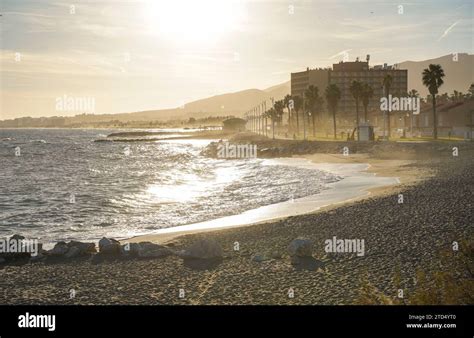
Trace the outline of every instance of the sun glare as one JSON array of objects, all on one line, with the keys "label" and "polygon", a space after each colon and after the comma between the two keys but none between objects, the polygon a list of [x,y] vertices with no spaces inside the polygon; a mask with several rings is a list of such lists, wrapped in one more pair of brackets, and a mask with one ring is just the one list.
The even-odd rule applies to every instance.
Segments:
[{"label": "sun glare", "polygon": [[237,27],[242,17],[242,5],[235,1],[221,0],[169,0],[163,1],[161,0],[148,2],[144,9],[147,25],[151,33],[178,43],[181,42],[194,42],[203,43],[207,41],[215,41],[217,40]]}]

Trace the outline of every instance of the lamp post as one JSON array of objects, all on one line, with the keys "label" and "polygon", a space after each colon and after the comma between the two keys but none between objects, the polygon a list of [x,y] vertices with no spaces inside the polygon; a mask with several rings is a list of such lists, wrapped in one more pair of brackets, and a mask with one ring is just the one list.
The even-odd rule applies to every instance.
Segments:
[{"label": "lamp post", "polygon": [[266,102],[265,100],[262,104],[263,114],[263,124],[264,136],[266,136],[267,132],[267,126],[266,109]]}]

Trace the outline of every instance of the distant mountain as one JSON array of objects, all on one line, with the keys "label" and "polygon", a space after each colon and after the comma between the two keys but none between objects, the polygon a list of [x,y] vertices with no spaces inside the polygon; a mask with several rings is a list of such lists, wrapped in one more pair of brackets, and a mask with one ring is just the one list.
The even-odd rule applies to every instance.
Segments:
[{"label": "distant mountain", "polygon": [[453,55],[448,55],[433,59],[422,61],[406,61],[398,64],[399,69],[408,69],[408,90],[415,89],[419,92],[422,97],[426,97],[429,93],[427,88],[422,83],[422,71],[430,65],[428,64],[440,64],[444,70],[445,74],[444,83],[439,90],[440,94],[445,93],[452,94],[454,90],[467,93],[470,84],[474,82],[474,55],[470,55],[466,53],[459,53],[457,56],[457,61],[454,60]]},{"label": "distant mountain", "polygon": [[234,115],[239,116],[266,100],[269,102],[272,97],[276,100],[280,100],[286,95],[290,93],[290,81],[262,90],[258,89],[250,89],[227,94],[217,95],[212,97],[199,100],[185,104],[184,109],[184,115],[198,118],[216,114],[223,115]]},{"label": "distant mountain", "polygon": [[190,102],[184,105],[184,107],[173,109],[144,111],[124,114],[116,114],[112,116],[122,121],[129,121],[164,120],[186,118],[192,117],[197,118],[220,115],[220,116],[227,115],[242,116],[249,110],[266,100],[269,102],[272,97],[276,100],[283,99],[285,95],[290,94],[290,81],[288,81],[262,90],[258,89],[249,89],[236,92],[218,95]]},{"label": "distant mountain", "polygon": [[268,88],[264,90],[266,92],[271,96],[275,97],[276,100],[284,98],[287,94],[290,94],[291,90],[291,81],[287,81],[287,82],[282,83]]}]

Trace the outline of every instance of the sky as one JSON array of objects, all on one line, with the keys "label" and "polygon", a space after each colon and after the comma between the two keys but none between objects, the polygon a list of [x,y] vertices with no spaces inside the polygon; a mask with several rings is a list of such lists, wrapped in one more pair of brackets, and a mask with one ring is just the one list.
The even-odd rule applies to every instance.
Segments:
[{"label": "sky", "polygon": [[[66,116],[81,113],[118,113],[180,107],[187,102],[220,94],[253,88],[263,89],[289,80],[291,72],[317,67],[327,67],[342,60],[344,53],[352,60],[371,54],[371,64],[395,63],[430,59],[457,52],[473,53],[473,1],[435,0],[400,2],[389,1],[329,0],[240,0],[108,0],[96,1],[2,0],[0,4],[0,75],[1,85],[0,120],[28,116]],[[94,104],[85,107],[73,104],[83,100],[93,100]]]}]

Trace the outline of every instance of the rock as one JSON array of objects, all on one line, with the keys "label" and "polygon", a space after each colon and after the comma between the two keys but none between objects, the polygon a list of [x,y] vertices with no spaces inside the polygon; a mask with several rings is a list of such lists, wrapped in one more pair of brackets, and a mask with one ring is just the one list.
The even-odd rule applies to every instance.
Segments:
[{"label": "rock", "polygon": [[16,234],[12,236],[11,235],[10,240],[20,240],[20,241],[25,239],[25,237],[21,235],[17,234]]},{"label": "rock", "polygon": [[127,243],[123,245],[122,245],[120,251],[122,255],[129,256],[138,256],[139,253],[141,249],[141,247],[139,243]]},{"label": "rock", "polygon": [[301,238],[297,238],[290,243],[288,247],[288,251],[291,257],[311,257],[312,255],[312,243],[310,240]]},{"label": "rock", "polygon": [[[84,243],[76,241],[71,241],[68,243],[63,241],[56,243],[53,249],[49,250],[50,251],[45,251],[41,249],[38,250],[38,257],[32,261],[38,261],[42,260],[43,253],[49,256],[57,257],[72,258],[85,255],[91,254],[96,252],[95,245],[94,243]],[[43,246],[41,244],[40,248]]]},{"label": "rock", "polygon": [[222,258],[223,255],[222,248],[218,242],[214,240],[208,239],[202,239],[195,242],[181,254],[184,258],[205,259]]},{"label": "rock", "polygon": [[47,258],[46,257],[46,256],[41,253],[37,253],[39,254],[35,256],[31,256],[30,261],[32,263],[36,263],[41,261]]},{"label": "rock", "polygon": [[96,248],[94,243],[87,243],[76,241],[71,241],[67,244],[70,249],[75,248],[77,248],[79,250],[78,254],[81,255],[86,255],[96,253]]},{"label": "rock", "polygon": [[255,262],[261,262],[270,260],[272,258],[267,257],[266,255],[260,254],[256,253],[258,254],[253,255],[251,260]]},{"label": "rock", "polygon": [[120,250],[121,254],[127,256],[131,256],[143,258],[153,258],[164,257],[170,255],[171,251],[167,248],[161,245],[156,244],[151,242],[142,242],[138,243],[127,243],[121,246]]},{"label": "rock", "polygon": [[66,254],[68,252],[69,248],[67,244],[65,242],[61,241],[61,242],[56,243],[53,249],[49,250],[47,253],[48,255],[55,256],[62,256]]},{"label": "rock", "polygon": [[81,251],[78,246],[73,246],[72,247],[71,246],[65,255],[63,256],[67,258],[72,258],[77,257],[81,255]]},{"label": "rock", "polygon": [[6,260],[4,258],[0,257],[0,264],[2,264],[6,262]]},{"label": "rock", "polygon": [[121,250],[121,246],[119,242],[117,240],[104,237],[99,241],[99,252],[102,254],[119,254]]},{"label": "rock", "polygon": [[126,243],[120,247],[120,253],[125,256],[131,256],[143,258],[153,258],[169,256],[171,254],[171,250],[164,246],[150,242],[141,242],[139,243]]},{"label": "rock", "polygon": [[171,254],[171,251],[167,248],[161,245],[156,244],[149,242],[140,242],[139,245],[138,257],[143,258],[154,258],[165,257]]},{"label": "rock", "polygon": [[290,256],[290,260],[292,265],[296,265],[300,264],[300,257],[296,256]]}]

